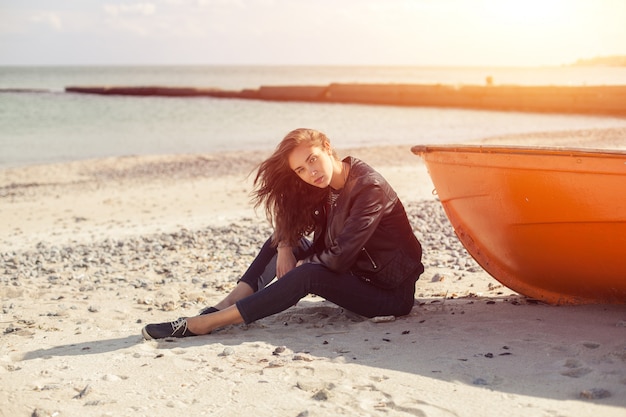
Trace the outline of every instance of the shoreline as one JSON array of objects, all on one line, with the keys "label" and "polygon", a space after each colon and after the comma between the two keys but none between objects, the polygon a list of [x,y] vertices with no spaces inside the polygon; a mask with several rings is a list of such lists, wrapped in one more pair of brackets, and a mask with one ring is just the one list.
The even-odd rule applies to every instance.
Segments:
[{"label": "shoreline", "polygon": [[[465,253],[444,215],[423,162],[410,152],[410,146],[384,146],[375,148],[338,149],[339,154],[357,156],[379,170],[399,193],[423,246],[426,271],[417,283],[415,307],[409,315],[382,324],[358,317],[316,297],[308,297],[290,309],[247,326],[230,326],[206,336],[175,340],[143,341],[139,331],[145,323],[192,315],[224,297],[270,230],[261,210],[255,213],[249,202],[250,170],[267,155],[257,152],[108,158],[0,170],[0,297],[2,301],[0,359],[1,416],[106,415],[168,416],[172,414],[238,416],[249,412],[261,416],[391,415],[466,416],[495,416],[562,415],[621,417],[626,407],[626,305],[548,306],[511,292],[486,273]],[[475,143],[512,145],[536,141],[548,146],[626,147],[626,128],[488,138]]]}]

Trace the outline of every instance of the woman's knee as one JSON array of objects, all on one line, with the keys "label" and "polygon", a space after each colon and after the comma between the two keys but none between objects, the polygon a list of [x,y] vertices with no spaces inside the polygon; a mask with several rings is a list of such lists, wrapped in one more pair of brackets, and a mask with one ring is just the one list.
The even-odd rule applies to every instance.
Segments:
[{"label": "woman's knee", "polygon": [[334,273],[324,266],[319,264],[305,263],[294,269],[282,277],[279,281],[289,282],[289,285],[296,286],[304,293],[313,293],[317,294],[319,287],[323,287],[325,282],[336,282],[336,280],[330,280],[328,277]]}]

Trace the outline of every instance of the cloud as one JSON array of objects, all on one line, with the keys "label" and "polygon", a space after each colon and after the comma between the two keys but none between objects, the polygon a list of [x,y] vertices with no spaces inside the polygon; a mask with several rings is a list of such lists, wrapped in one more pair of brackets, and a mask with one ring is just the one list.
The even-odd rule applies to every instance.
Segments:
[{"label": "cloud", "polygon": [[156,6],[152,3],[136,3],[134,4],[106,4],[103,6],[104,10],[107,14],[115,16],[124,15],[146,15],[144,16],[153,15],[156,11]]},{"label": "cloud", "polygon": [[42,23],[50,27],[55,30],[59,31],[63,29],[63,25],[60,17],[56,13],[52,12],[39,12],[29,17],[29,20],[34,23]]},{"label": "cloud", "polygon": [[158,19],[157,8],[154,3],[144,2],[130,4],[118,3],[115,4],[111,3],[104,4],[102,7],[106,16],[104,20],[106,27],[112,31],[108,33],[108,37],[114,37],[116,33],[129,33],[142,38],[149,38],[154,33],[159,33],[155,29],[157,22],[154,18]]}]

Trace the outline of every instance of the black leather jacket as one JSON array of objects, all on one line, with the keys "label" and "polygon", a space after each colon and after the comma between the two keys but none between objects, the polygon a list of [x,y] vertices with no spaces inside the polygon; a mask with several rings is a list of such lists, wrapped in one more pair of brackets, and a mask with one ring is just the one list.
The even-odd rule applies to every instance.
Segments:
[{"label": "black leather jacket", "polygon": [[415,281],[424,270],[421,260],[422,250],[419,242],[413,233],[404,208],[396,193],[383,177],[370,166],[356,158],[348,157],[343,160],[350,164],[349,175],[339,197],[331,207],[327,205],[317,210],[315,214],[319,220],[314,233],[313,249],[315,253],[306,258],[306,262],[323,264],[330,269],[342,273],[349,272],[383,288],[394,288],[409,279]]}]

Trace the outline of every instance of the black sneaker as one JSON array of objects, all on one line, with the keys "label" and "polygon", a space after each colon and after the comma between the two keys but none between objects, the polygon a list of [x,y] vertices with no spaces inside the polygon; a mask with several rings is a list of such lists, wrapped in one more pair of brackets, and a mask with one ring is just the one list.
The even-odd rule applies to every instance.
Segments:
[{"label": "black sneaker", "polygon": [[182,317],[174,321],[155,324],[147,324],[142,330],[142,335],[146,340],[159,339],[170,337],[180,338],[192,336],[198,336],[187,329],[187,318]]},{"label": "black sneaker", "polygon": [[220,311],[217,308],[213,307],[206,307],[200,311],[199,314],[200,315],[204,315],[209,314]]}]

